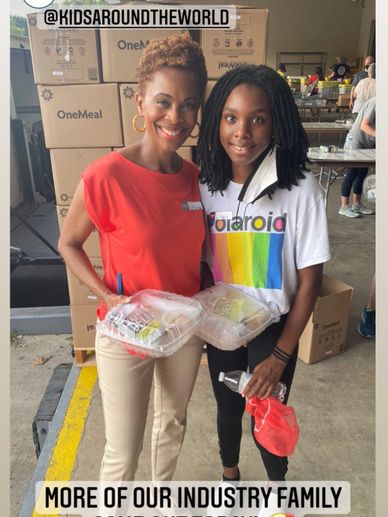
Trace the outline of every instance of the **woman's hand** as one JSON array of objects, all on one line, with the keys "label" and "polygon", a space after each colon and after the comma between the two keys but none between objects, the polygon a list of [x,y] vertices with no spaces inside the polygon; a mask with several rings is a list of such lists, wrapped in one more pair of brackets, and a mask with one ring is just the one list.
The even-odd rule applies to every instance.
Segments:
[{"label": "woman's hand", "polygon": [[265,398],[271,395],[280,379],[285,368],[286,364],[281,361],[272,355],[257,365],[253,371],[251,378],[242,391],[242,395],[248,399],[255,396],[260,399]]},{"label": "woman's hand", "polygon": [[119,295],[115,293],[107,293],[102,297],[102,301],[104,302],[107,307],[108,311],[119,304],[129,303],[132,297],[123,295]]}]

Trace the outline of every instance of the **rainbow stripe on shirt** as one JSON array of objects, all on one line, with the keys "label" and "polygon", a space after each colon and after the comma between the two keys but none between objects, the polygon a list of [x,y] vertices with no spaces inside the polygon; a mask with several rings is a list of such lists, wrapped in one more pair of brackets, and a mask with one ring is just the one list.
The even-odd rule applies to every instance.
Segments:
[{"label": "rainbow stripe on shirt", "polygon": [[224,218],[218,219],[215,212],[208,214],[208,223],[211,234],[210,242],[213,259],[213,274],[216,282],[220,282],[243,285],[256,288],[277,289],[282,289],[283,277],[282,254],[287,214],[274,218],[271,211],[266,218],[262,216],[250,217],[234,217],[228,220]]}]

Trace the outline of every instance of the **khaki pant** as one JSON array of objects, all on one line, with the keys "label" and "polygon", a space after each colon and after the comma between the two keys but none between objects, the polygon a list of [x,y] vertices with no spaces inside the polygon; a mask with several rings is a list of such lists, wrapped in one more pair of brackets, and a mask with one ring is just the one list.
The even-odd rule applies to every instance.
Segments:
[{"label": "khaki pant", "polygon": [[121,344],[98,332],[96,338],[96,354],[99,382],[102,398],[105,426],[106,444],[100,472],[100,481],[129,481],[134,480],[143,443],[151,387],[154,380],[154,416],[152,432],[152,480],[171,480],[174,474],[186,429],[187,408],[198,372],[202,350],[202,341],[195,337],[170,357],[156,359],[152,358],[142,359],[126,352]]}]

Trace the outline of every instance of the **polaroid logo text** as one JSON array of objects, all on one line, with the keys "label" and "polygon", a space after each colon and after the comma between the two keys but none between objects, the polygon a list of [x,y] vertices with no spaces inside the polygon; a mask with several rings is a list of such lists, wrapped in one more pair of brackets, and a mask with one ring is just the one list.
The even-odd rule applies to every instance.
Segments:
[{"label": "polaroid logo text", "polygon": [[273,212],[269,211],[266,217],[260,215],[255,217],[249,216],[242,217],[238,216],[233,217],[229,219],[218,218],[214,213],[208,214],[208,223],[209,229],[214,228],[216,232],[239,232],[243,231],[254,232],[266,232],[285,233],[287,217],[287,213],[285,213],[281,216],[273,217]]}]

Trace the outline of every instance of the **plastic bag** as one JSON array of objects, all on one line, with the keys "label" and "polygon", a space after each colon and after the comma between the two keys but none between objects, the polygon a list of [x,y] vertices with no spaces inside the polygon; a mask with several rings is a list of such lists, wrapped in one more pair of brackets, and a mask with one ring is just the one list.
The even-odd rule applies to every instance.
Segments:
[{"label": "plastic bag", "polygon": [[163,357],[171,355],[192,338],[203,311],[201,304],[191,298],[155,290],[143,290],[132,296],[129,303],[117,305],[107,313],[104,320],[97,324],[97,329],[102,333],[112,338],[120,341],[128,352],[143,357]]},{"label": "plastic bag", "polygon": [[222,350],[232,351],[246,344],[264,330],[274,319],[266,305],[255,298],[227,284],[220,283],[196,294],[194,298],[200,302],[205,309],[205,313],[196,333],[203,340]]},{"label": "plastic bag", "polygon": [[366,177],[363,183],[363,193],[364,197],[367,201],[371,203],[375,203],[376,201],[376,176],[375,174],[371,174],[367,176]]},{"label": "plastic bag", "polygon": [[255,421],[254,434],[257,441],[270,452],[278,456],[284,457],[293,454],[294,450],[299,438],[299,428],[295,412],[293,408],[285,405],[271,396],[264,399],[252,398],[247,401],[246,408],[247,412],[254,417]]}]

